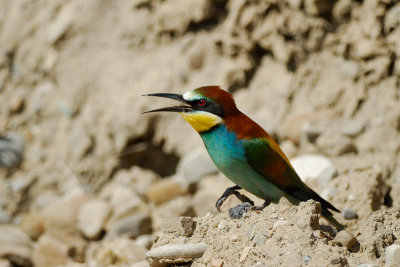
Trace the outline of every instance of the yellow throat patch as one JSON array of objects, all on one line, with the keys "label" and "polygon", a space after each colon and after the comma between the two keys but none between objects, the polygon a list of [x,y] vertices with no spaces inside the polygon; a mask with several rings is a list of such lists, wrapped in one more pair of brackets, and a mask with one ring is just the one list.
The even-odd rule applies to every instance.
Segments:
[{"label": "yellow throat patch", "polygon": [[183,118],[198,132],[202,132],[207,131],[218,124],[222,122],[222,119],[216,115],[207,112],[201,111],[194,111],[196,112],[180,113]]}]

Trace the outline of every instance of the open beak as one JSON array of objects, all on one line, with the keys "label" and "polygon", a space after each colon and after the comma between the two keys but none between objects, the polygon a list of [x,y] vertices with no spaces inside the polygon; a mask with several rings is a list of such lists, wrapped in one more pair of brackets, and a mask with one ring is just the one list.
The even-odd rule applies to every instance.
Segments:
[{"label": "open beak", "polygon": [[178,94],[162,93],[156,93],[152,94],[147,94],[142,96],[154,96],[168,98],[176,100],[184,103],[188,105],[184,106],[176,106],[168,107],[157,109],[152,110],[143,112],[142,114],[156,112],[160,112],[164,111],[171,112],[185,112],[192,111],[193,109],[190,105],[188,101],[184,100],[182,95]]}]

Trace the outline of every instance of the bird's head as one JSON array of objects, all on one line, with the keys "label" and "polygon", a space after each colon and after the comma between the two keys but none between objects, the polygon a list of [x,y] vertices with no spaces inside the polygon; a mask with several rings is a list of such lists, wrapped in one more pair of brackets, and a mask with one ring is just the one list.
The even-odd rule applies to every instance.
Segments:
[{"label": "bird's head", "polygon": [[175,106],[157,109],[144,112],[144,113],[168,111],[169,112],[179,112],[188,123],[199,133],[207,131],[219,124],[223,123],[225,117],[234,114],[237,110],[235,103],[233,99],[232,95],[216,86],[205,86],[189,91],[182,95],[178,94],[162,93],[149,94],[145,96],[155,96],[173,99],[184,103],[186,105],[179,106]]}]

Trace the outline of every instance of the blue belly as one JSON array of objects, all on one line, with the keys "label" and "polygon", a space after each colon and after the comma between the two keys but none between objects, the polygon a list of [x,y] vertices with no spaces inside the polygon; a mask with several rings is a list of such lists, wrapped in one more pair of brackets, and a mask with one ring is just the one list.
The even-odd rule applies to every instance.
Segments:
[{"label": "blue belly", "polygon": [[279,202],[279,199],[286,194],[281,190],[268,181],[268,179],[256,173],[247,162],[247,159],[245,155],[245,149],[242,142],[236,138],[235,133],[228,131],[225,125],[219,125],[208,132],[200,134],[211,157],[215,164],[221,172],[237,185],[255,195],[263,199],[267,196],[274,202]]}]

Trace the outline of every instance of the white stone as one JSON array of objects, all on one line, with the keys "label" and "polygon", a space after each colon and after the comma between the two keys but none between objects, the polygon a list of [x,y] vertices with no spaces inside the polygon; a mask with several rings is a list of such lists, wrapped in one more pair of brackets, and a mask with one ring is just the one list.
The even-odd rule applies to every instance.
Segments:
[{"label": "white stone", "polygon": [[218,170],[208,154],[204,149],[196,149],[182,158],[178,165],[177,169],[179,174],[178,177],[182,177],[184,180],[184,184],[187,185],[198,182],[200,178],[204,176],[209,174],[216,173]]},{"label": "white stone", "polygon": [[387,247],[386,247],[385,251],[386,257],[385,256],[386,262],[385,266],[390,267],[392,267],[399,266],[400,260],[400,245],[396,244],[394,244]]},{"label": "white stone", "polygon": [[78,223],[77,227],[86,237],[90,239],[94,239],[99,236],[104,227],[106,221],[111,213],[111,205],[105,201],[100,199],[94,199],[89,201],[83,205],[79,212],[78,219]]},{"label": "white stone", "polygon": [[154,248],[147,252],[146,258],[158,261],[160,262],[175,263],[189,262],[196,258],[201,257],[207,248],[207,244],[203,243],[187,243],[185,244],[167,244],[160,247]]},{"label": "white stone", "polygon": [[319,176],[325,169],[333,166],[330,160],[327,158],[323,156],[314,154],[309,154],[307,155],[303,155],[296,157],[291,160],[292,165],[302,180],[304,181],[308,179],[315,179],[319,177]]}]

